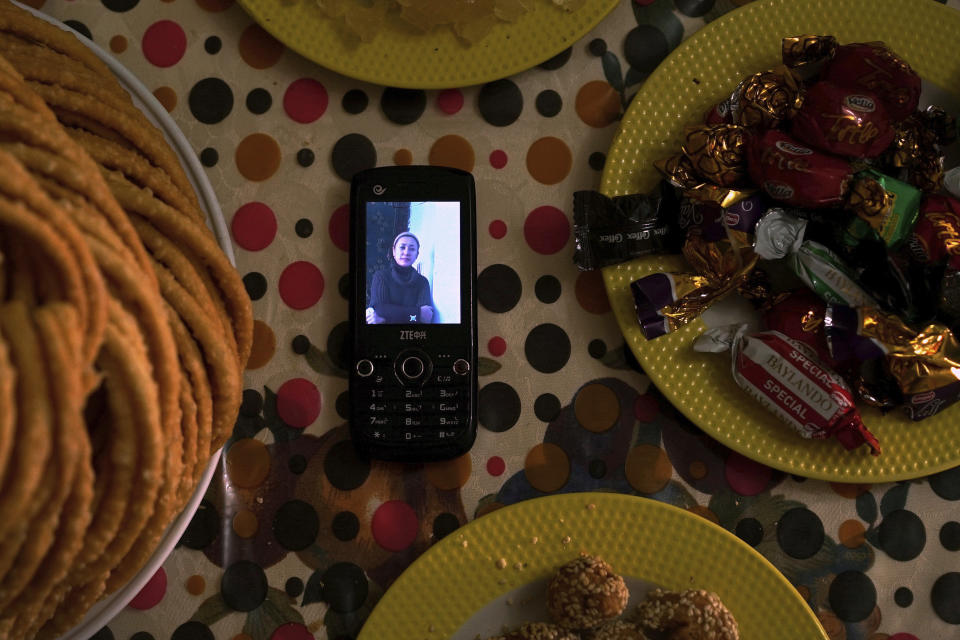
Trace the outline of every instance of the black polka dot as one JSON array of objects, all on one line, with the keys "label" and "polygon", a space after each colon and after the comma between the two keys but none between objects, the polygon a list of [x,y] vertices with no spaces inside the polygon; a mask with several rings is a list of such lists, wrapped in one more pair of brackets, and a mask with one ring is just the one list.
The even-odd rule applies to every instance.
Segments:
[{"label": "black polka dot", "polygon": [[929,478],[929,482],[932,489],[938,496],[944,499],[953,501],[960,500],[960,467],[956,467],[935,474]]},{"label": "black polka dot", "polygon": [[259,392],[253,389],[244,389],[242,396],[242,401],[239,412],[241,416],[253,417],[259,415],[263,406],[263,397]]},{"label": "black polka dot", "polygon": [[285,584],[285,591],[290,597],[297,598],[304,592],[304,584],[301,578],[295,577],[290,577]]},{"label": "black polka dot", "polygon": [[960,624],[960,572],[950,572],[941,576],[935,581],[931,593],[931,603],[936,614],[944,621],[951,624]]},{"label": "black polka dot", "polygon": [[219,155],[216,149],[208,147],[201,151],[199,158],[202,164],[206,167],[210,168],[216,166],[219,160]]},{"label": "black polka dot", "polygon": [[335,403],[335,408],[338,416],[344,419],[349,419],[350,409],[349,391],[342,391],[337,397]]},{"label": "black polka dot", "polygon": [[221,594],[226,605],[236,611],[246,612],[254,610],[266,599],[268,587],[267,579],[262,568],[254,562],[243,560],[232,564],[225,569],[221,581]]},{"label": "black polka dot", "polygon": [[307,460],[303,455],[295,454],[288,459],[288,468],[290,472],[299,475],[305,472],[307,465]]},{"label": "black polka dot", "polygon": [[944,548],[950,551],[955,551],[960,550],[960,522],[954,521],[948,521],[940,528],[939,537],[941,543]]},{"label": "black polka dot", "polygon": [[349,322],[341,322],[334,327],[328,335],[327,342],[327,351],[328,355],[340,369],[346,370],[349,369],[351,348],[349,337],[350,333]]},{"label": "black polka dot", "polygon": [[113,633],[107,626],[103,627],[91,636],[90,636],[89,640],[114,640],[115,637]]},{"label": "black polka dot", "polygon": [[899,587],[894,594],[894,600],[897,605],[904,608],[909,606],[913,603],[914,597],[913,593],[908,587]]},{"label": "black polka dot", "polygon": [[537,418],[544,422],[550,422],[558,416],[561,410],[561,404],[558,398],[554,394],[546,393],[537,397],[534,404],[534,412]]},{"label": "black polka dot", "polygon": [[218,536],[220,529],[220,519],[216,509],[211,502],[203,500],[191,520],[180,541],[185,546],[191,549],[200,550],[210,545]]},{"label": "black polka dot", "polygon": [[792,478],[794,482],[801,483],[807,482],[807,478],[802,476],[791,474],[791,478]]},{"label": "black polka dot", "polygon": [[593,339],[588,345],[588,352],[591,357],[599,359],[605,356],[607,352],[607,348],[605,342],[600,339]]},{"label": "black polka dot", "polygon": [[777,523],[777,539],[781,549],[791,557],[799,559],[805,559],[813,556],[821,549],[825,536],[823,524],[818,515],[808,509],[801,507],[797,507],[786,512]]},{"label": "black polka dot", "polygon": [[571,351],[571,345],[569,337],[561,327],[548,323],[537,326],[529,332],[525,340],[524,349],[527,360],[536,370],[545,373],[552,373],[561,370],[569,359]]},{"label": "black polka dot", "polygon": [[478,108],[484,120],[493,126],[508,126],[518,119],[522,111],[523,105],[523,95],[515,83],[508,79],[502,79],[484,85],[481,89],[478,96]]},{"label": "black polka dot", "polygon": [[197,120],[205,124],[217,124],[226,118],[232,110],[234,102],[233,92],[225,81],[216,77],[210,77],[199,81],[190,90],[188,100],[190,111]]},{"label": "black polka dot", "polygon": [[588,47],[588,51],[593,55],[598,57],[603,55],[607,50],[607,44],[604,39],[599,38],[595,38],[589,42]]},{"label": "black polka dot", "polygon": [[441,513],[433,520],[433,532],[434,540],[438,541],[457,529],[460,525],[459,519],[454,514],[448,513]]},{"label": "black polka dot", "polygon": [[751,546],[755,547],[762,541],[764,532],[762,524],[756,518],[744,518],[738,522],[735,531],[736,535],[742,540]]},{"label": "black polka dot", "polygon": [[310,340],[306,336],[301,334],[294,337],[291,343],[291,347],[295,354],[302,355],[307,353],[311,345]]},{"label": "black polka dot", "polygon": [[315,542],[319,531],[319,519],[315,509],[309,504],[300,500],[290,500],[281,506],[274,517],[273,526],[274,536],[282,547],[291,551],[297,551],[305,549]]},{"label": "black polka dot", "polygon": [[155,640],[154,636],[148,632],[144,631],[140,631],[133,634],[130,638],[130,640]]},{"label": "black polka dot", "polygon": [[314,229],[313,224],[309,219],[301,218],[296,222],[295,231],[298,236],[302,238],[309,238],[312,234]]},{"label": "black polka dot", "polygon": [[88,39],[93,40],[92,34],[88,27],[83,23],[79,21],[70,19],[72,20],[65,20],[64,23],[68,26],[76,31]]},{"label": "black polka dot", "polygon": [[858,622],[868,617],[873,611],[876,605],[876,589],[871,579],[862,572],[853,570],[843,572],[836,576],[830,586],[828,597],[831,609],[843,622]]},{"label": "black polka dot", "polygon": [[555,302],[560,297],[562,288],[559,280],[555,277],[551,275],[546,275],[539,278],[535,285],[535,294],[538,300],[547,304]]},{"label": "black polka dot", "polygon": [[272,96],[266,89],[260,88],[255,88],[247,94],[245,103],[248,110],[255,115],[259,115],[268,112],[272,105]]},{"label": "black polka dot", "polygon": [[598,171],[602,171],[606,160],[605,154],[601,152],[594,152],[590,154],[588,159],[588,163],[591,169]]},{"label": "black polka dot", "polygon": [[297,162],[300,166],[304,167],[308,167],[312,165],[315,160],[315,155],[313,151],[307,148],[302,148],[297,152],[296,157]]},{"label": "black polka dot", "polygon": [[198,621],[188,621],[176,628],[171,636],[171,640],[215,640],[215,636],[207,625]]},{"label": "black polka dot", "polygon": [[341,562],[332,565],[322,574],[323,592],[323,598],[335,612],[346,613],[355,611],[361,607],[367,599],[368,589],[368,582],[362,569],[353,563]]},{"label": "black polka dot", "polygon": [[560,68],[566,64],[570,58],[572,53],[572,47],[567,48],[549,59],[538,65],[540,69],[549,70],[555,70]]},{"label": "black polka dot", "polygon": [[338,281],[338,293],[343,299],[348,300],[351,292],[351,285],[349,273],[341,275]]},{"label": "black polka dot", "polygon": [[256,272],[250,272],[243,277],[243,282],[250,299],[254,301],[261,299],[266,294],[267,288],[267,281],[263,274]]},{"label": "black polka dot", "polygon": [[596,479],[601,479],[606,476],[607,466],[603,460],[598,459],[593,459],[588,466],[588,472],[590,476]]},{"label": "black polka dot", "polygon": [[663,32],[653,25],[639,25],[628,33],[624,42],[624,55],[628,63],[638,71],[650,73],[662,62],[669,52],[669,45]]},{"label": "black polka dot", "polygon": [[104,7],[111,11],[118,12],[125,12],[130,10],[137,6],[140,0],[101,0]]},{"label": "black polka dot", "polygon": [[521,404],[519,396],[511,385],[501,382],[492,382],[480,389],[478,396],[478,422],[489,431],[498,432],[503,432],[513,427],[518,421],[521,411]]},{"label": "black polka dot", "polygon": [[222,46],[222,42],[220,38],[216,36],[211,36],[206,38],[204,42],[204,48],[207,53],[212,55],[217,53],[221,50]]},{"label": "black polka dot", "polygon": [[481,305],[489,311],[496,313],[504,313],[514,308],[521,298],[522,288],[520,277],[512,268],[504,264],[496,264],[486,267],[479,275],[477,281],[477,297]]},{"label": "black polka dot", "polygon": [[427,100],[425,91],[418,89],[404,89],[388,87],[383,92],[381,98],[381,109],[388,120],[397,124],[404,125],[416,122],[424,112]]},{"label": "black polka dot", "polygon": [[920,518],[913,512],[904,509],[900,509],[891,512],[884,517],[879,527],[879,546],[893,559],[903,561],[911,560],[921,553],[925,545],[926,539],[925,528]]},{"label": "black polka dot", "polygon": [[327,479],[335,488],[345,491],[353,490],[362,485],[370,474],[370,467],[369,463],[359,458],[353,445],[350,441],[341,441],[330,448],[324,460],[324,471]]},{"label": "black polka dot", "polygon": [[331,529],[334,535],[338,540],[346,542],[354,539],[357,535],[359,531],[359,519],[355,514],[349,511],[340,511],[333,519],[331,525]]},{"label": "black polka dot", "polygon": [[685,15],[691,17],[700,17],[704,15],[713,8],[716,0],[674,0],[675,5],[678,10]]},{"label": "black polka dot", "polygon": [[357,89],[353,89],[346,92],[342,99],[341,105],[345,112],[352,114],[358,114],[363,112],[368,105],[369,100],[367,95],[363,90]]},{"label": "black polka dot", "polygon": [[535,103],[536,109],[542,116],[549,117],[555,116],[561,111],[563,102],[561,96],[556,91],[548,89],[540,92],[537,96]]},{"label": "black polka dot", "polygon": [[374,145],[366,136],[356,133],[351,133],[340,138],[333,146],[331,157],[334,171],[344,180],[350,181],[355,173],[376,166],[377,156]]}]

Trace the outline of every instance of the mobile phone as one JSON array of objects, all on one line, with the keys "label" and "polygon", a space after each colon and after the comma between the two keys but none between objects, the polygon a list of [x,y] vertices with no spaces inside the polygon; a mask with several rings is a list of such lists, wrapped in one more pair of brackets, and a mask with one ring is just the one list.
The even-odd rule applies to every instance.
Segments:
[{"label": "mobile phone", "polygon": [[475,188],[471,173],[451,168],[428,166],[393,166],[363,170],[352,178],[350,205],[350,322],[352,338],[352,356],[349,388],[351,437],[359,453],[368,458],[412,462],[449,459],[469,451],[476,437],[477,355]]}]

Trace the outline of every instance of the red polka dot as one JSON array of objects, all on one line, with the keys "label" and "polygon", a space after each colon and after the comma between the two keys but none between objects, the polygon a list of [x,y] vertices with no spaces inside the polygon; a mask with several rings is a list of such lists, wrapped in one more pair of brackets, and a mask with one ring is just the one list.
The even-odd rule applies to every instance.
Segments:
[{"label": "red polka dot", "polygon": [[298,429],[307,427],[318,417],[321,407],[321,395],[317,387],[311,381],[301,378],[295,378],[287,381],[277,390],[276,407],[278,416],[288,425]]},{"label": "red polka dot", "polygon": [[917,636],[909,633],[895,633],[887,638],[887,640],[919,640]]},{"label": "red polka dot", "polygon": [[142,39],[142,50],[146,60],[159,67],[171,67],[180,61],[186,51],[187,41],[185,33],[178,23],[168,20],[154,22],[145,32]]},{"label": "red polka dot", "polygon": [[501,220],[495,220],[490,223],[488,229],[490,234],[493,238],[497,239],[501,239],[506,235],[507,231],[507,226],[505,222]]},{"label": "red polka dot", "polygon": [[497,169],[500,169],[506,166],[508,159],[507,154],[503,151],[498,149],[490,153],[489,160],[491,166]]},{"label": "red polka dot", "polygon": [[464,103],[464,99],[463,95],[459,89],[448,89],[440,92],[437,97],[437,105],[440,110],[447,114],[451,115],[457,113],[462,107]]},{"label": "red polka dot", "polygon": [[337,208],[331,216],[328,229],[331,238],[335,246],[344,251],[349,251],[349,204],[344,204]]},{"label": "red polka dot", "polygon": [[277,231],[277,223],[275,215],[269,206],[260,202],[250,202],[240,207],[233,216],[231,227],[234,239],[243,248],[249,251],[259,251],[269,246],[274,239]]},{"label": "red polka dot", "polygon": [[486,466],[488,473],[492,476],[500,476],[505,470],[505,463],[503,459],[498,456],[492,456],[487,462]]},{"label": "red polka dot", "polygon": [[271,635],[269,640],[314,640],[315,636],[302,624],[294,622],[290,622],[277,627]]},{"label": "red polka dot", "polygon": [[529,246],[538,253],[545,254],[552,254],[561,250],[567,243],[570,233],[570,226],[566,215],[558,208],[547,205],[536,208],[529,213],[524,224],[524,236]]},{"label": "red polka dot", "polygon": [[642,422],[651,422],[659,412],[659,404],[655,397],[645,394],[637,397],[634,404],[635,417]]},{"label": "red polka dot", "polygon": [[328,94],[322,83],[310,78],[301,78],[291,83],[284,94],[283,105],[285,111],[290,118],[299,123],[312,123],[323,115],[328,105]]},{"label": "red polka dot", "polygon": [[285,268],[280,277],[279,284],[279,293],[284,302],[291,308],[299,310],[307,309],[318,301],[322,295],[324,287],[323,275],[317,267],[311,263],[304,261],[299,261],[291,264]]},{"label": "red polka dot", "polygon": [[725,476],[730,488],[742,495],[747,496],[757,495],[763,491],[770,481],[772,474],[772,468],[749,459],[738,453],[733,452],[726,458],[725,469]]},{"label": "red polka dot", "polygon": [[167,577],[164,569],[161,566],[135,597],[130,601],[129,606],[134,609],[143,610],[151,609],[159,603],[164,598],[167,586]]},{"label": "red polka dot", "polygon": [[394,500],[383,503],[374,513],[371,523],[372,534],[376,542],[384,549],[396,552],[401,551],[409,547],[414,541],[418,532],[419,524],[415,511],[406,502]]},{"label": "red polka dot", "polygon": [[496,357],[502,356],[505,352],[506,348],[506,341],[501,337],[497,336],[490,339],[488,343],[488,349],[491,354]]}]

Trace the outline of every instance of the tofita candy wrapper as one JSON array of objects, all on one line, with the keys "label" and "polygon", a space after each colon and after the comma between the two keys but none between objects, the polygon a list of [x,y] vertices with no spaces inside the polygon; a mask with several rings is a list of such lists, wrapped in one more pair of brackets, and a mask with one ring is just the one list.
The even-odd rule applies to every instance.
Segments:
[{"label": "tofita candy wrapper", "polygon": [[731,325],[707,330],[694,343],[694,350],[715,353],[730,351],[732,355],[732,373],[738,385],[803,437],[810,439],[824,439],[835,436],[847,450],[867,443],[873,455],[880,455],[880,444],[864,425],[855,405],[851,390],[841,377],[820,361],[809,347],[777,331],[747,332],[747,325]]}]

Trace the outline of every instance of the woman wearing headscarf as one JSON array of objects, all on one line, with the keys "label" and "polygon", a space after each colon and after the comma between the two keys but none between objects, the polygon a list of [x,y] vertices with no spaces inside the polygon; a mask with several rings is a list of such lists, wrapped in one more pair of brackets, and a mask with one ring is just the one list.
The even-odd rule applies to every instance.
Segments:
[{"label": "woman wearing headscarf", "polygon": [[366,323],[371,324],[391,324],[432,323],[434,312],[429,281],[412,267],[419,254],[420,244],[416,236],[408,232],[402,232],[395,237],[392,245],[390,265],[374,274],[372,281],[369,306],[366,310]]}]

